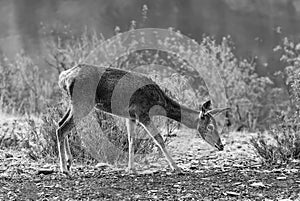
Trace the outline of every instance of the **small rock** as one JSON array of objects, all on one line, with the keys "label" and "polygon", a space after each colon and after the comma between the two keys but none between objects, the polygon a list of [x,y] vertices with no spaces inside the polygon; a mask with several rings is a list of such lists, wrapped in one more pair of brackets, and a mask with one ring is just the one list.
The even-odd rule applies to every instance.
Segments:
[{"label": "small rock", "polygon": [[189,169],[191,170],[195,170],[199,168],[196,166],[190,166]]},{"label": "small rock", "polygon": [[12,158],[13,156],[13,155],[9,153],[5,153],[5,158]]},{"label": "small rock", "polygon": [[52,169],[38,169],[37,173],[38,175],[42,174],[47,175],[55,173],[54,172],[54,170]]}]

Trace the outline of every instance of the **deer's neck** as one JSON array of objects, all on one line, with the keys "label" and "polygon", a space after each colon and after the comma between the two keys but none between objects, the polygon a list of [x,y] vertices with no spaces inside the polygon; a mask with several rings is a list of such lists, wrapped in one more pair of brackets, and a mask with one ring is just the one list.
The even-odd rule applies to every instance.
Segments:
[{"label": "deer's neck", "polygon": [[199,112],[191,109],[178,103],[172,99],[168,97],[166,99],[166,104],[164,108],[166,110],[158,110],[157,115],[164,116],[165,116],[178,122],[183,124],[189,128],[194,129],[196,129],[197,123],[197,119],[199,115]]}]

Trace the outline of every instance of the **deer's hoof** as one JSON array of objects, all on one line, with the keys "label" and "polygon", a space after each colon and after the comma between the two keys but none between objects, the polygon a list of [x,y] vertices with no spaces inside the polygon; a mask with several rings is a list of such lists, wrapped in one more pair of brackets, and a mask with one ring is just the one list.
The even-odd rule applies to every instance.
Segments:
[{"label": "deer's hoof", "polygon": [[67,171],[70,171],[72,163],[71,160],[67,160]]},{"label": "deer's hoof", "polygon": [[174,173],[177,175],[185,175],[185,171],[181,170],[177,171]]},{"label": "deer's hoof", "polygon": [[125,171],[129,174],[137,174],[137,173],[136,169],[132,168],[127,168]]},{"label": "deer's hoof", "polygon": [[62,171],[62,174],[69,177],[70,175],[71,177],[71,175],[70,171],[64,170],[66,171]]},{"label": "deer's hoof", "polygon": [[70,176],[70,172],[68,168],[64,167],[60,167],[60,173],[64,174],[62,175]]},{"label": "deer's hoof", "polygon": [[172,168],[172,173],[179,175],[183,175],[184,173],[183,169],[182,169],[178,167],[174,167],[176,168]]},{"label": "deer's hoof", "polygon": [[61,170],[57,173],[63,175],[67,177],[70,177],[71,175],[70,171],[66,170]]}]

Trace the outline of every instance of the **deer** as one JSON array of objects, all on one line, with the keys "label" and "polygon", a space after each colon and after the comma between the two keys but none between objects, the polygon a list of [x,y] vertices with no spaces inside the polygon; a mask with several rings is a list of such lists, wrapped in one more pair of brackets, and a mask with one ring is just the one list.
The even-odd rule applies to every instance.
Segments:
[{"label": "deer", "polygon": [[130,173],[136,172],[134,165],[134,153],[133,144],[135,137],[135,127],[139,124],[151,138],[164,155],[172,171],[178,172],[182,171],[173,160],[167,150],[162,136],[154,124],[153,119],[154,116],[163,116],[176,121],[193,130],[196,130],[197,136],[202,138],[209,144],[221,152],[225,148],[221,141],[214,116],[231,108],[218,108],[212,109],[211,99],[200,105],[199,110],[195,110],[181,104],[166,95],[166,93],[150,78],[143,74],[118,68],[97,66],[85,64],[78,64],[73,67],[60,73],[58,82],[59,86],[67,95],[70,101],[67,111],[58,123],[58,127],[56,131],[60,165],[60,171],[65,174],[69,175],[72,163],[72,157],[69,146],[68,135],[72,128],[76,127],[76,123],[89,114],[94,109],[112,115],[125,118],[127,128],[129,147],[128,166],[126,170]]}]

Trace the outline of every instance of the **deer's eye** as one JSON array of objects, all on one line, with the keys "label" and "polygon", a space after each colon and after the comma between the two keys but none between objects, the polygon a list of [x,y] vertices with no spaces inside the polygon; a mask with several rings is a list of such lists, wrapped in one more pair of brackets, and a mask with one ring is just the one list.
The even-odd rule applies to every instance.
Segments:
[{"label": "deer's eye", "polygon": [[210,123],[207,127],[208,130],[213,131],[214,130],[214,126],[211,124]]}]

